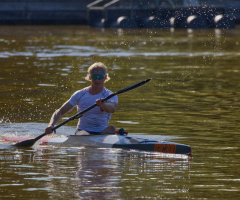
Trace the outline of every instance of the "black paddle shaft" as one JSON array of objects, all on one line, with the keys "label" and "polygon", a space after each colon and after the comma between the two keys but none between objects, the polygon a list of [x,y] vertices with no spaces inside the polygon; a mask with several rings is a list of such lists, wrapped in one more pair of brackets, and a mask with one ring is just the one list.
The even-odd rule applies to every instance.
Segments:
[{"label": "black paddle shaft", "polygon": [[[148,79],[147,79],[131,86],[123,89],[117,92],[113,93],[106,97],[107,98],[102,99],[102,102],[104,102],[116,95],[124,93],[134,89],[143,85],[151,80],[151,78],[150,78]],[[92,109],[97,106],[96,102],[95,104],[89,107],[82,111],[71,117],[65,121],[52,128],[52,132],[53,131],[65,124],[72,120],[78,119],[79,118],[86,112]]]},{"label": "black paddle shaft", "polygon": [[[102,102],[104,102],[116,95],[124,93],[134,89],[143,85],[149,82],[152,78],[150,78],[133,85],[118,91],[118,92],[113,93],[106,97],[107,98],[102,99]],[[52,128],[52,132],[53,131],[67,123],[72,120],[78,119],[79,118],[86,112],[92,109],[97,106],[96,102],[95,104],[89,107],[73,116],[59,124]],[[33,146],[36,141],[40,139],[47,134],[45,133],[44,133],[33,139],[23,141],[15,144],[14,147],[29,147]]]}]

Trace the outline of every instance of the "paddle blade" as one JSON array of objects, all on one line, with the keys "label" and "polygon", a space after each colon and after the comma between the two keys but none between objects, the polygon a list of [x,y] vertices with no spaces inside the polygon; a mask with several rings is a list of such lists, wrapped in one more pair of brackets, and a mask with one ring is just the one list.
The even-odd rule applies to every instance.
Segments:
[{"label": "paddle blade", "polygon": [[27,140],[19,142],[11,146],[20,148],[23,147],[27,147],[25,148],[33,146],[35,144],[36,140],[34,139],[29,139],[31,140]]},{"label": "paddle blade", "polygon": [[44,133],[42,134],[37,137],[36,138],[23,141],[20,142],[13,145],[13,147],[21,148],[25,148],[33,146],[37,140],[38,140],[47,134]]}]

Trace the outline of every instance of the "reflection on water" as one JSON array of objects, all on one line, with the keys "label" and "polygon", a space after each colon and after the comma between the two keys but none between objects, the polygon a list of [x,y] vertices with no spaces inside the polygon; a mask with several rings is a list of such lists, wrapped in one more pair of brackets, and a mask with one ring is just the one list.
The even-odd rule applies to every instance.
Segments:
[{"label": "reflection on water", "polygon": [[[34,152],[33,150],[1,151],[1,160],[5,160],[3,167],[9,169],[1,171],[1,177],[7,179],[5,183],[0,185],[2,189],[0,194],[7,196],[12,194],[11,188],[15,188],[15,190],[28,192],[23,196],[28,197],[34,191],[47,197],[64,199],[65,198],[78,199],[79,197],[89,199],[113,199],[117,198],[122,199],[127,199],[131,196],[136,196],[136,192],[140,198],[165,197],[163,196],[170,194],[174,195],[188,192],[189,188],[189,172],[190,164],[188,160],[169,158],[162,158],[156,153],[146,153],[118,150],[87,148],[72,148],[68,149],[64,148],[59,149],[51,148],[42,148]],[[11,174],[11,180],[8,179],[8,174]],[[12,180],[19,180],[16,182],[10,181]]]},{"label": "reflection on water", "polygon": [[[65,56],[72,57],[85,57],[92,56],[96,55],[100,57],[138,57],[143,56],[154,57],[158,56],[159,57],[169,56],[176,57],[180,56],[183,57],[200,57],[198,56],[206,57],[211,56],[216,57],[220,57],[227,56],[225,57],[239,56],[240,54],[239,52],[214,52],[210,51],[198,52],[178,52],[177,50],[169,52],[162,50],[162,52],[140,51],[142,49],[131,48],[126,50],[122,48],[114,49],[105,49],[97,48],[90,46],[79,46],[71,45],[73,46],[68,45],[64,46],[63,44],[58,46],[53,46],[52,49],[44,49],[44,53],[42,49],[38,49],[38,47],[34,47],[34,54],[32,49],[26,49],[26,52],[0,52],[0,58],[9,58],[19,56],[27,57],[48,58],[52,58]],[[61,69],[64,71],[71,71],[68,69]],[[20,65],[24,63],[18,63]]]},{"label": "reflection on water", "polygon": [[[240,93],[239,70],[240,40],[239,27],[233,30],[154,30],[140,29],[132,30],[98,29],[79,26],[2,26],[0,30],[0,64],[1,68],[0,79],[0,136],[12,136],[27,137],[41,134],[52,113],[76,91],[89,85],[84,79],[88,66],[97,61],[103,62],[108,66],[111,79],[106,85],[111,91],[116,91],[146,79],[153,77],[152,81],[140,88],[119,96],[119,110],[112,116],[111,124],[119,128],[125,128],[130,134],[159,137],[165,140],[182,143],[192,147],[193,161],[176,158],[171,158],[148,153],[94,148],[62,149],[39,147],[35,149],[21,150],[5,149],[6,145],[1,142],[0,150],[1,162],[0,198],[35,199],[64,199],[71,197],[71,199],[93,199],[97,196],[101,199],[162,199],[229,199],[238,199],[240,175],[238,171],[239,165],[239,121]],[[73,133],[76,125],[76,120],[58,130],[57,136],[65,136]],[[74,109],[65,119],[77,113]]]}]

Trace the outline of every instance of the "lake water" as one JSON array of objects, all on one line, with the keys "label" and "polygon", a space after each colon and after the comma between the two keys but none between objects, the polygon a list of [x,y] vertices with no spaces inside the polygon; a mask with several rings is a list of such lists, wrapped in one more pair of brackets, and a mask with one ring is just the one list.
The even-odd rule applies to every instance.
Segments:
[{"label": "lake water", "polygon": [[[163,154],[115,149],[77,148],[56,148],[37,145],[29,149],[6,149],[6,143],[0,140],[0,199],[194,199],[240,199],[240,161],[239,129],[240,103],[240,28],[229,30],[150,30],[140,29],[134,30],[98,29],[81,26],[0,26],[0,33],[0,133],[2,137],[35,137],[43,132],[53,112],[58,108],[77,90],[90,85],[84,79],[88,66],[97,61],[101,61],[108,66],[111,79],[105,86],[114,92],[146,79],[153,78],[148,84],[119,96],[118,111],[113,114],[110,124],[128,130],[128,134],[186,144],[192,146],[193,158],[189,159],[182,157],[167,156]],[[73,121],[58,129],[55,138],[73,134],[77,122]],[[64,119],[76,114],[75,110],[67,114]]]}]

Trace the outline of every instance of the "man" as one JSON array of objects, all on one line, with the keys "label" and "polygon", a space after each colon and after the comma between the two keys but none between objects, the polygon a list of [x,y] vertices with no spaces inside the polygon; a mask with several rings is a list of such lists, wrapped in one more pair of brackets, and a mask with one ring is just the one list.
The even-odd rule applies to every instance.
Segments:
[{"label": "man", "polygon": [[57,122],[68,112],[77,106],[78,113],[96,103],[98,106],[90,110],[83,114],[83,116],[79,120],[76,133],[78,135],[100,134],[115,133],[116,129],[114,126],[108,126],[112,114],[117,110],[118,100],[117,96],[112,97],[112,98],[105,102],[102,102],[102,99],[108,96],[113,93],[111,91],[104,87],[104,83],[111,79],[110,78],[107,72],[107,68],[102,62],[98,62],[91,65],[88,69],[88,73],[85,79],[91,82],[90,86],[82,89],[74,93],[69,100],[62,105],[59,109],[54,112],[51,118],[49,125],[45,130],[45,133],[48,134],[52,133],[52,129]]}]

